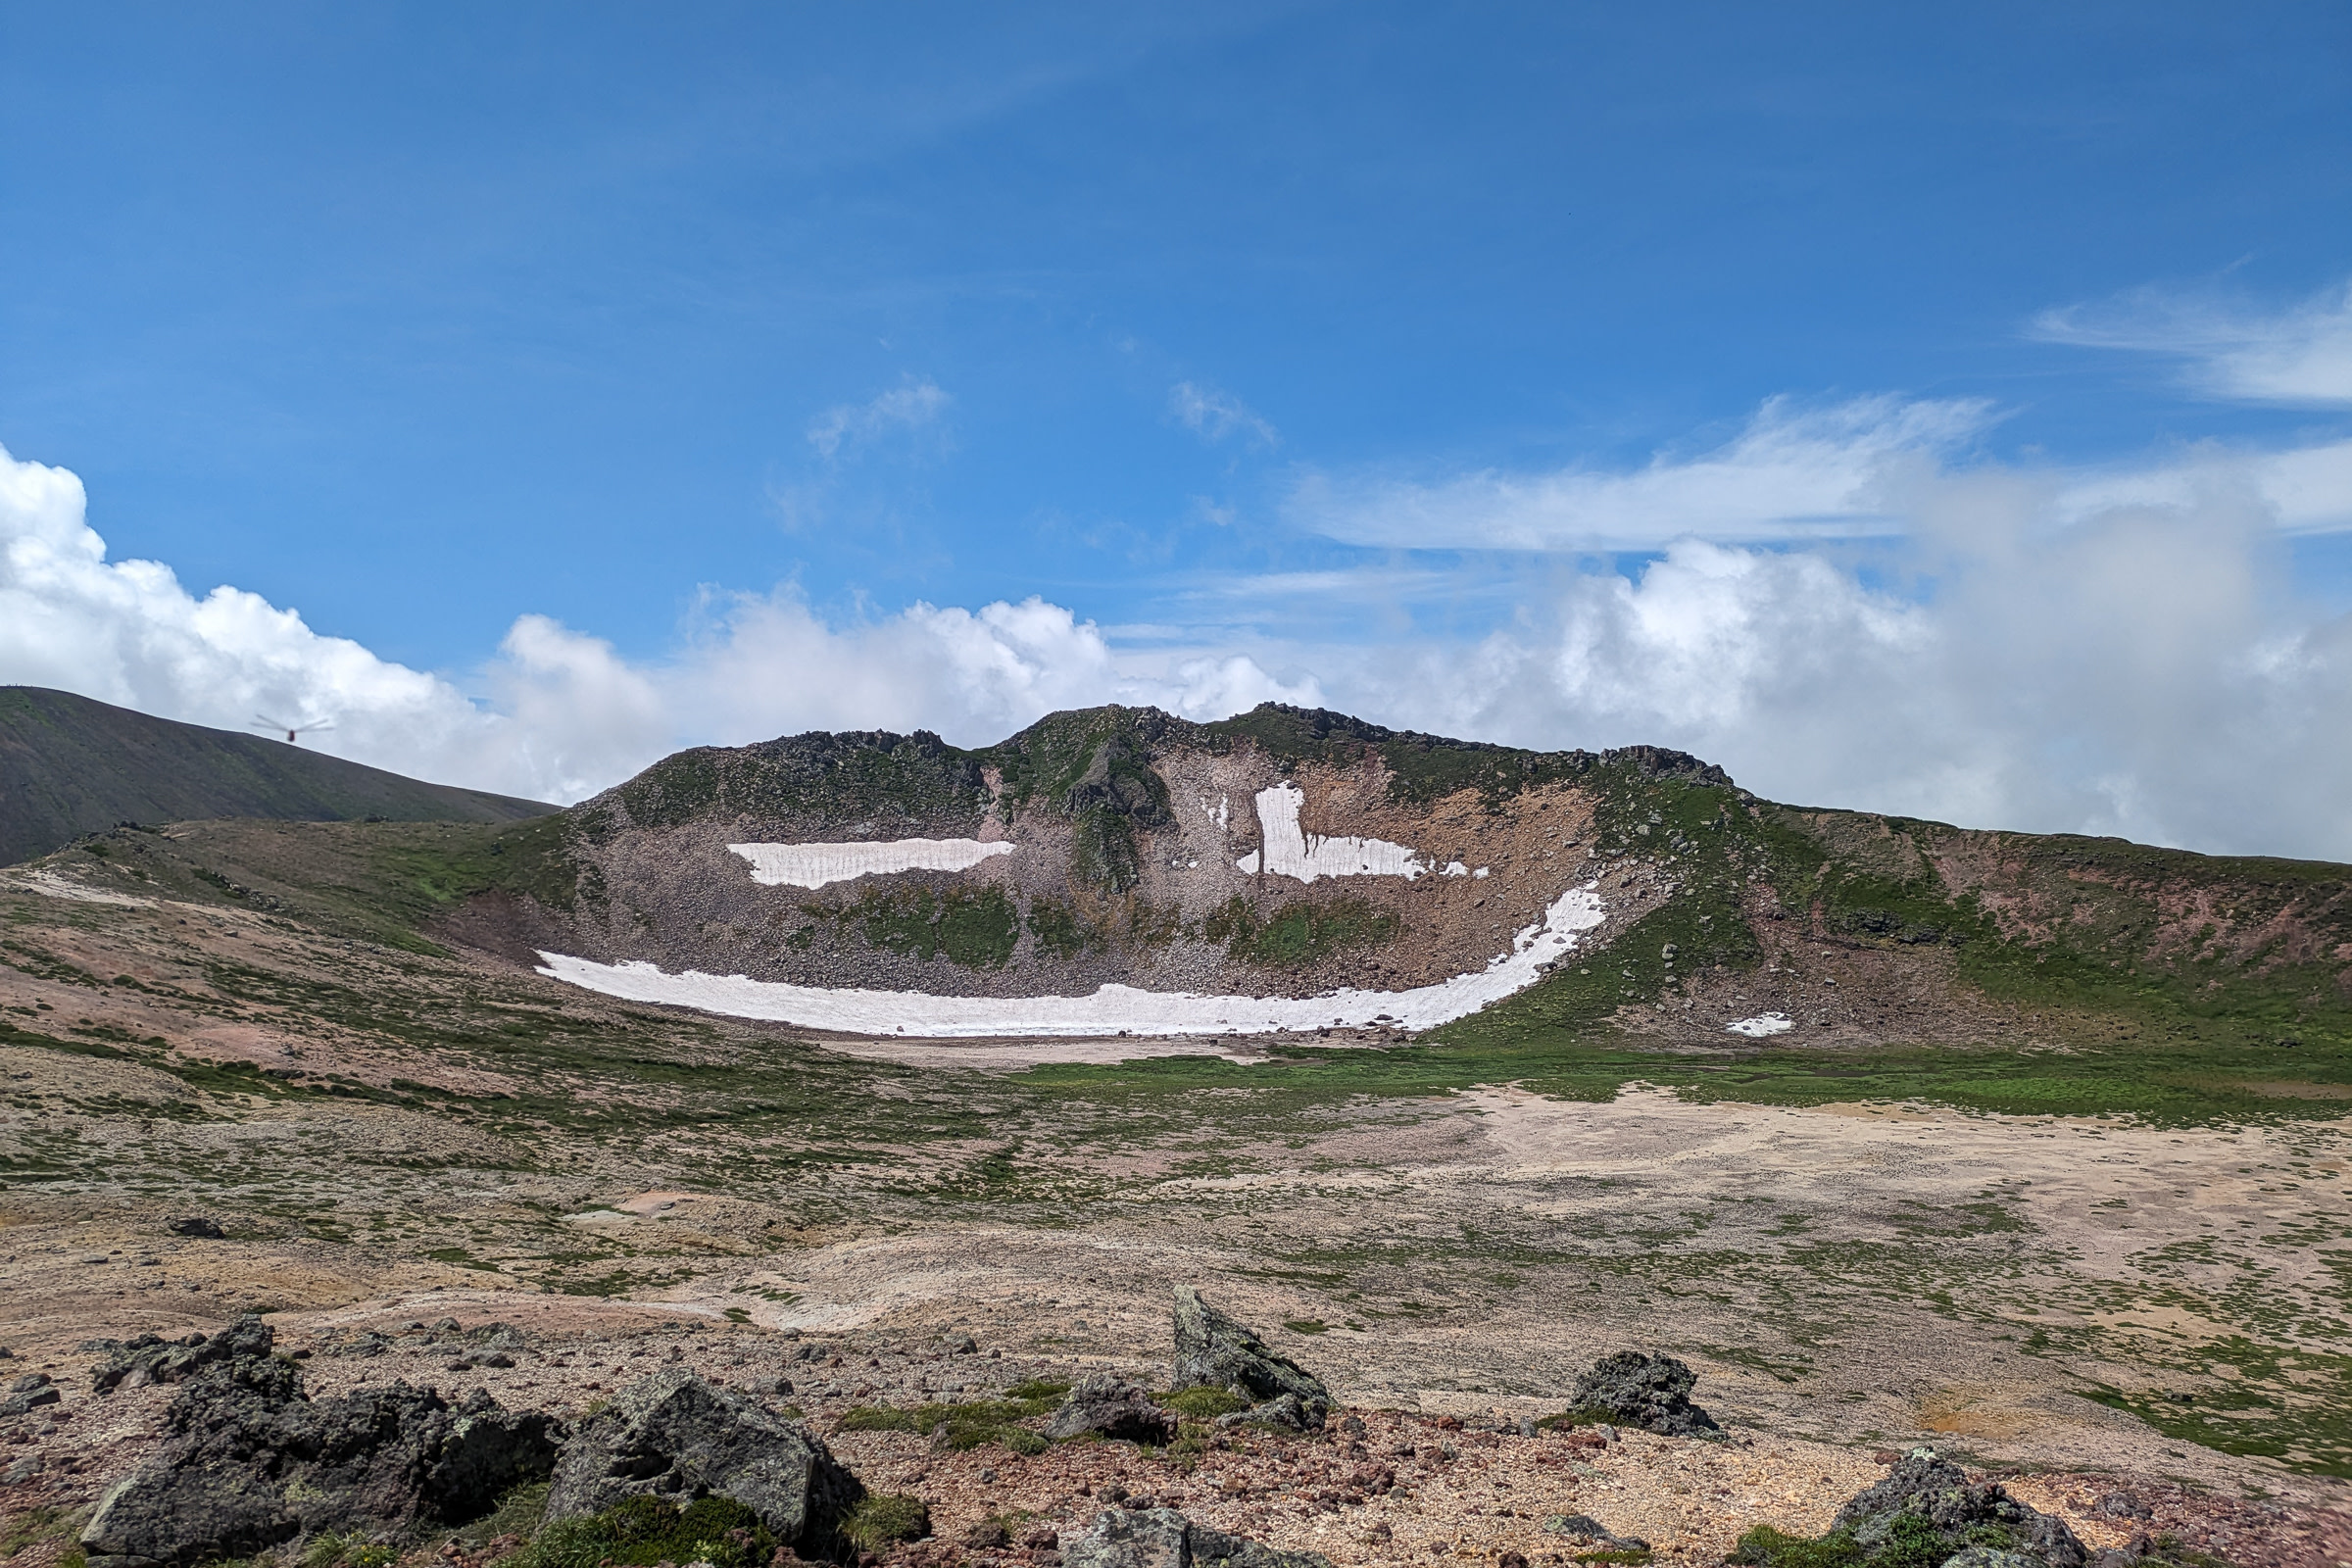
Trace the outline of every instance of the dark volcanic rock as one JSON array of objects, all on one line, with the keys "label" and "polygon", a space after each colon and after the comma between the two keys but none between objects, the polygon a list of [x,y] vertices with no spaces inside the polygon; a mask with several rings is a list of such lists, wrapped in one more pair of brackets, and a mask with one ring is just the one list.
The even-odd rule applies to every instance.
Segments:
[{"label": "dark volcanic rock", "polygon": [[550,1520],[597,1513],[631,1495],[656,1494],[682,1501],[706,1494],[724,1495],[752,1509],[777,1538],[806,1557],[840,1558],[846,1549],[839,1531],[841,1517],[864,1494],[864,1488],[803,1424],[783,1419],[682,1369],[644,1378],[623,1388],[606,1407],[584,1421],[556,1470],[547,1507]]},{"label": "dark volcanic rock", "polygon": [[0,1396],[0,1416],[15,1416],[28,1413],[32,1408],[59,1403],[63,1396],[47,1374],[34,1372],[22,1375],[10,1383],[4,1396]]},{"label": "dark volcanic rock", "polygon": [[1152,1402],[1146,1390],[1113,1374],[1098,1372],[1088,1376],[1072,1389],[1046,1428],[1044,1436],[1058,1442],[1092,1432],[1113,1439],[1162,1445],[1176,1438],[1180,1420],[1176,1414]]},{"label": "dark volcanic rock", "polygon": [[202,1239],[223,1239],[224,1232],[218,1222],[206,1216],[186,1216],[170,1220],[166,1226],[172,1233],[183,1237]]},{"label": "dark volcanic rock", "polygon": [[1847,1502],[1833,1521],[1832,1532],[1850,1531],[1856,1543],[1867,1549],[1883,1544],[1908,1520],[1923,1522],[1943,1537],[1953,1553],[1965,1546],[1991,1546],[1992,1542],[1970,1539],[1990,1528],[2010,1538],[2002,1544],[2056,1568],[2083,1568],[2086,1550],[2065,1522],[2010,1497],[1998,1483],[1970,1484],[1961,1469],[1928,1448],[1915,1448],[1895,1464],[1887,1476]]},{"label": "dark volcanic rock", "polygon": [[401,1383],[328,1399],[306,1398],[297,1368],[269,1354],[270,1331],[251,1318],[234,1337],[244,1351],[203,1366],[186,1380],[166,1415],[165,1449],[105,1494],[80,1540],[93,1568],[141,1568],[239,1556],[318,1532],[397,1531],[421,1523],[459,1523],[487,1512],[504,1490],[550,1474],[564,1429],[546,1414],[506,1411],[483,1390],[454,1408],[434,1391]]},{"label": "dark volcanic rock", "polygon": [[1301,1428],[1319,1431],[1333,1403],[1324,1383],[1265,1345],[1254,1332],[1205,1302],[1192,1286],[1175,1288],[1174,1318],[1175,1354],[1174,1386],[1179,1389],[1198,1387],[1220,1388],[1259,1405],[1290,1396],[1297,1400]]},{"label": "dark volcanic rock", "polygon": [[1102,1513],[1085,1534],[1063,1544],[1063,1568],[1331,1568],[1330,1560],[1320,1553],[1282,1551],[1189,1521],[1175,1509],[1154,1508],[1132,1511],[1116,1508]]},{"label": "dark volcanic rock", "polygon": [[219,1335],[192,1334],[180,1340],[166,1340],[149,1333],[130,1341],[97,1340],[82,1342],[81,1350],[101,1353],[104,1358],[90,1370],[93,1390],[103,1395],[119,1387],[137,1388],[150,1383],[180,1384],[208,1366],[241,1357],[268,1357],[273,1337],[259,1315],[247,1313]]},{"label": "dark volcanic rock", "polygon": [[1687,1364],[1674,1357],[1622,1350],[1599,1359],[1578,1379],[1571,1396],[1571,1407],[1579,1412],[1602,1412],[1617,1421],[1661,1435],[1680,1436],[1719,1432],[1718,1423],[1688,1398],[1697,1377]]}]

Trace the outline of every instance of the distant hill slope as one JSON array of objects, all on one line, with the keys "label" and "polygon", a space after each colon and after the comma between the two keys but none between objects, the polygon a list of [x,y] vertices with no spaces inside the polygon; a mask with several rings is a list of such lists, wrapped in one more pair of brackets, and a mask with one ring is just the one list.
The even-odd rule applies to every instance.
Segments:
[{"label": "distant hill slope", "polygon": [[428,783],[298,748],[280,741],[162,719],[61,691],[12,685],[0,688],[0,864],[24,860],[118,823],[238,817],[288,819],[503,822],[547,814],[556,808],[540,803]]}]

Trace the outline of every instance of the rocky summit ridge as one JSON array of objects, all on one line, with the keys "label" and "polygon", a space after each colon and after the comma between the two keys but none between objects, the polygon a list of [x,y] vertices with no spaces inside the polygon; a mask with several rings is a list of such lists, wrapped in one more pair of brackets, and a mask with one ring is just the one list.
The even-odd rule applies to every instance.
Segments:
[{"label": "rocky summit ridge", "polygon": [[[1739,788],[1719,766],[1666,748],[1534,752],[1387,729],[1340,714],[1270,705],[1206,725],[1145,708],[1058,712],[989,748],[957,749],[927,733],[812,733],[745,747],[684,751],[556,817],[501,832],[506,856],[442,932],[534,966],[546,956],[777,986],[970,999],[1081,998],[1108,984],[1158,994],[1307,999],[1352,990],[1377,1000],[1482,975],[1550,927],[1569,893],[1591,900],[1590,919],[1516,976],[1460,1006],[1384,1009],[1376,1000],[1319,1024],[1554,1036],[1624,1030],[1692,1044],[1786,1034],[1828,1044],[1873,1036],[1962,1042],[2046,1026],[2053,1010],[2245,1012],[2258,1034],[2341,1036],[2352,1019],[2352,877],[2335,865],[2159,850],[2111,839],[1979,831],[1889,815],[1775,805]],[[891,861],[924,845],[962,845],[961,859]],[[808,869],[819,846],[835,870]]]}]

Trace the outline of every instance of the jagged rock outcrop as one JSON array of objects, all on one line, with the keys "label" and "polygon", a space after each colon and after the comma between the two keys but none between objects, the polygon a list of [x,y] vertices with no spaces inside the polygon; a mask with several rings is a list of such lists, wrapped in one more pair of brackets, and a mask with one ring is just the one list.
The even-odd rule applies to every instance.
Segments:
[{"label": "jagged rock outcrop", "polygon": [[1163,1507],[1130,1511],[1114,1508],[1100,1515],[1088,1532],[1063,1544],[1063,1568],[1331,1568],[1330,1559],[1319,1553],[1280,1550],[1190,1521],[1179,1511]]},{"label": "jagged rock outcrop", "polygon": [[753,1510],[779,1541],[808,1559],[842,1556],[841,1520],[866,1490],[814,1434],[682,1369],[635,1381],[581,1424],[554,1475],[546,1512],[551,1521],[597,1513],[633,1495],[658,1495],[680,1501],[710,1494],[728,1497]]},{"label": "jagged rock outcrop", "polygon": [[93,1390],[101,1395],[122,1388],[182,1383],[207,1366],[240,1357],[268,1356],[272,1343],[271,1333],[257,1314],[240,1316],[229,1328],[215,1336],[193,1333],[179,1340],[167,1340],[149,1333],[128,1341],[97,1340],[84,1341],[78,1348],[104,1357],[90,1372]]},{"label": "jagged rock outcrop", "polygon": [[270,1354],[270,1330],[251,1317],[230,1332],[236,1348],[188,1375],[165,1416],[166,1447],[104,1494],[80,1540],[92,1568],[180,1568],[218,1558],[237,1557],[322,1532],[391,1532],[480,1517],[511,1487],[549,1475],[565,1431],[550,1414],[509,1411],[481,1389],[454,1407],[433,1391],[400,1383],[321,1400],[306,1396],[298,1368]]},{"label": "jagged rock outcrop", "polygon": [[1179,1285],[1174,1292],[1174,1388],[1218,1388],[1250,1401],[1255,1409],[1236,1414],[1242,1420],[1261,1419],[1302,1430],[1321,1430],[1333,1404],[1329,1391],[1318,1378],[1267,1347],[1254,1332],[1205,1301],[1194,1287]]},{"label": "jagged rock outcrop", "polygon": [[1578,1414],[1600,1413],[1612,1420],[1664,1436],[1709,1435],[1722,1430],[1713,1418],[1689,1398],[1697,1375],[1684,1362],[1671,1356],[1627,1350],[1599,1358],[1576,1381],[1569,1403]]},{"label": "jagged rock outcrop", "polygon": [[1146,1444],[1164,1444],[1176,1438],[1180,1421],[1175,1413],[1154,1403],[1145,1389],[1113,1374],[1098,1372],[1087,1376],[1071,1390],[1045,1429],[1044,1436],[1054,1441],[1064,1441],[1088,1433],[1098,1433],[1108,1438]]}]

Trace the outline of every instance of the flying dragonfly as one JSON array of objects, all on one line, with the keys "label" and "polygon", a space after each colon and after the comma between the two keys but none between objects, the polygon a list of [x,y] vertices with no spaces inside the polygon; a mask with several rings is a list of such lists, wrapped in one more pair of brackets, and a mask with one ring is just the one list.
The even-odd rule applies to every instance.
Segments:
[{"label": "flying dragonfly", "polygon": [[306,733],[318,733],[334,728],[332,718],[315,719],[292,724],[264,714],[257,713],[252,727],[283,732],[285,743],[295,744],[299,735]]}]

